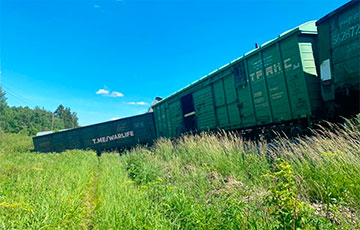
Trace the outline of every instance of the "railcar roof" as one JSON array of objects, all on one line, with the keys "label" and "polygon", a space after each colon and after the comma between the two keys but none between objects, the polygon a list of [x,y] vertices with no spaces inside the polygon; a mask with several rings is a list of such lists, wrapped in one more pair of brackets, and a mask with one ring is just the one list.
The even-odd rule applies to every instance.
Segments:
[{"label": "railcar roof", "polygon": [[99,123],[83,126],[74,128],[66,129],[59,130],[59,132],[50,131],[46,131],[38,133],[34,138],[40,138],[44,136],[48,136],[61,133],[64,132],[75,130],[79,130],[81,129],[94,127],[103,125],[113,123],[115,123],[119,121],[125,121],[127,120],[136,118],[150,114],[152,112],[149,112],[145,113],[133,116],[121,118],[114,120],[107,121]]},{"label": "railcar roof", "polygon": [[230,67],[230,66],[251,55],[258,52],[263,49],[271,45],[276,42],[281,40],[299,31],[304,34],[317,34],[316,21],[314,20],[315,21],[310,21],[303,24],[299,26],[285,32],[279,35],[278,37],[264,43],[258,48],[252,50],[239,57],[217,69],[202,77],[198,80],[173,93],[162,100],[158,102],[153,106],[155,106],[159,105],[171,98],[181,93],[181,92],[194,86],[213,76],[221,71],[225,70]]},{"label": "railcar roof", "polygon": [[360,0],[353,0],[349,2],[333,11],[326,15],[320,19],[318,20],[316,24],[319,24],[323,22],[337,14],[341,12],[345,9],[357,3],[358,4],[360,4]]}]

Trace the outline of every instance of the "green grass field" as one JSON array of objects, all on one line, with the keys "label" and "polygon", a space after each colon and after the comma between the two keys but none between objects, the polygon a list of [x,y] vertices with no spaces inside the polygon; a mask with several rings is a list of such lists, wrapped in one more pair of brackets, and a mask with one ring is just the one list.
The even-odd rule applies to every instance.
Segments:
[{"label": "green grass field", "polygon": [[138,147],[121,156],[115,153],[105,153],[99,158],[91,151],[70,151],[60,154],[51,153],[47,154],[31,153],[32,145],[30,136],[0,133],[0,229],[255,229],[360,229],[360,131],[358,121],[354,120],[344,128],[338,128],[331,132],[326,130],[311,138],[294,142],[282,138],[270,148],[265,142],[249,142],[230,134],[218,135],[203,134],[195,136],[187,136],[175,141],[160,138],[152,148]]}]

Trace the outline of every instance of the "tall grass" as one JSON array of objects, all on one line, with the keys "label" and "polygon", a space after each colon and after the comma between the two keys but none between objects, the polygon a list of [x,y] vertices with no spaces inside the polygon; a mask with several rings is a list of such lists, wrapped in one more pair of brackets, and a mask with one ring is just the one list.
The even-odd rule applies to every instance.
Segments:
[{"label": "tall grass", "polygon": [[[126,169],[127,166],[123,158],[119,158],[119,154],[106,154],[101,157],[99,168],[98,188],[96,193],[97,199],[96,206],[92,220],[94,229],[135,229],[139,228],[152,229],[165,229],[170,226],[168,222],[165,218],[159,211],[158,204],[153,202],[148,196],[147,186],[138,184],[128,176]],[[142,176],[146,179],[146,174]]]},{"label": "tall grass", "polygon": [[13,153],[20,152],[24,153],[25,152],[29,152],[33,147],[32,139],[24,133],[15,134],[9,133],[4,133],[4,132],[0,130],[0,154],[3,153]]},{"label": "tall grass", "polygon": [[357,119],[349,122],[344,126],[333,126],[329,129],[319,129],[314,136],[292,140],[280,138],[273,143],[246,141],[232,133],[212,134],[203,133],[193,136],[184,136],[176,140],[159,139],[152,148],[138,147],[120,156],[118,153],[105,153],[98,159],[93,152],[75,151],[58,154],[21,153],[23,147],[9,146],[0,155],[0,228],[36,229],[40,228],[95,229],[360,229],[360,127]]},{"label": "tall grass", "polygon": [[88,210],[85,204],[87,188],[94,168],[97,162],[95,153],[88,152],[74,151],[61,154],[49,154],[23,153],[13,152],[14,148],[10,147],[11,152],[0,153],[0,229],[79,229],[86,226],[84,219]]},{"label": "tall grass", "polygon": [[[139,188],[144,185],[148,187],[150,197],[162,207],[161,211],[171,222],[173,227],[181,229],[222,229],[229,228],[252,229],[276,229],[275,224],[278,216],[272,215],[267,198],[272,195],[272,189],[279,183],[279,177],[275,180],[267,175],[275,173],[278,161],[288,162],[294,176],[290,179],[295,182],[296,197],[298,207],[293,207],[295,218],[297,210],[302,213],[303,223],[299,222],[297,227],[326,229],[330,228],[353,229],[359,228],[360,214],[360,140],[359,127],[356,120],[348,122],[346,126],[332,126],[330,131],[325,129],[316,131],[315,137],[307,138],[300,138],[296,140],[280,139],[269,145],[264,141],[256,142],[246,141],[234,134],[228,134],[216,135],[204,133],[193,136],[185,136],[175,141],[160,139],[150,151],[143,149],[136,149],[120,159],[128,164],[127,171],[128,175]],[[154,184],[156,176],[161,181]],[[142,161],[134,165],[134,161]]]}]

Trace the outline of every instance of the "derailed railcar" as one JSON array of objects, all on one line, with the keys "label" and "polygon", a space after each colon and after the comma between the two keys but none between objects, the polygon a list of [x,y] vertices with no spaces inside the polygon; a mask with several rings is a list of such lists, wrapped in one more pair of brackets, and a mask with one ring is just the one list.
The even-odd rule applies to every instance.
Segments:
[{"label": "derailed railcar", "polygon": [[339,115],[348,115],[355,114],[360,112],[360,96],[359,92],[360,72],[360,0],[353,0],[325,16],[317,21],[318,33],[318,56],[320,68],[321,85],[322,97],[327,106],[327,114],[334,116]]},{"label": "derailed railcar", "polygon": [[159,102],[153,106],[155,122],[158,136],[173,137],[185,132],[194,130],[198,131],[215,129],[219,128],[227,130],[236,129],[245,129],[268,126],[310,119],[319,116],[321,108],[321,95],[313,51],[317,32],[315,21],[304,24],[294,29],[284,33],[277,38],[269,42],[226,65]]},{"label": "derailed railcar", "polygon": [[33,137],[34,150],[40,152],[61,152],[72,149],[92,149],[99,153],[104,151],[115,150],[123,150],[137,145],[138,144],[148,144],[153,142],[156,137],[155,126],[154,124],[153,113],[147,113],[145,114],[97,124],[73,129],[62,131],[40,136]]}]

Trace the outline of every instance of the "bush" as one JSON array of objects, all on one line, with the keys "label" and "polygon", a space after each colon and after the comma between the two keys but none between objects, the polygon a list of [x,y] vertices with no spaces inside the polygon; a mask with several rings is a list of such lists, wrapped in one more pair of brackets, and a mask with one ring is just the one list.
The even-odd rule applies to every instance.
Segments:
[{"label": "bush", "polygon": [[5,133],[0,131],[0,153],[20,153],[29,152],[33,147],[32,138],[23,133],[17,134],[13,134]]}]

